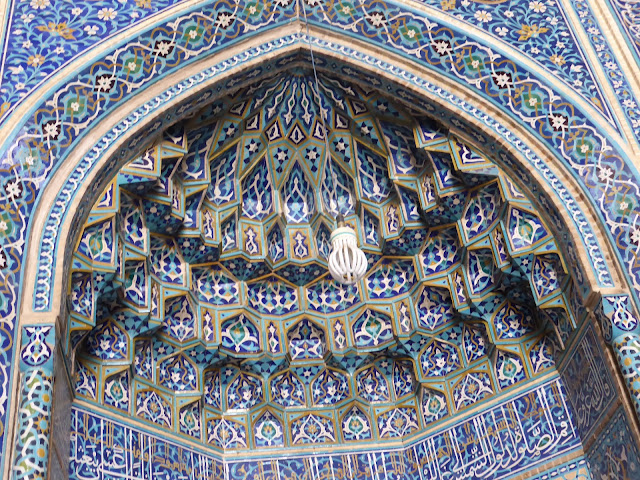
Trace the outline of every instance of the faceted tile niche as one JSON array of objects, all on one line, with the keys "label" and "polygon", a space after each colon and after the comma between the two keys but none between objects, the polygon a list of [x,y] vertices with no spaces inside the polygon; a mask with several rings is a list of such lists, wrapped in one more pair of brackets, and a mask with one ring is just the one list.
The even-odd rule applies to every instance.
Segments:
[{"label": "faceted tile niche", "polygon": [[[557,244],[546,226],[520,189],[486,156],[427,118],[340,79],[321,75],[318,95],[311,72],[295,69],[233,93],[165,132],[161,139],[127,163],[107,187],[89,215],[75,251],[69,282],[69,308],[66,351],[74,356],[75,397],[123,420],[134,418],[169,433],[174,442],[189,438],[216,453],[261,450],[276,455],[304,450],[409,445],[471,413],[480,405],[525,383],[532,389],[555,372],[553,357],[576,325],[568,304],[573,288]],[[336,283],[328,273],[329,239],[338,213],[355,229],[370,264],[365,278],[352,287]]]}]

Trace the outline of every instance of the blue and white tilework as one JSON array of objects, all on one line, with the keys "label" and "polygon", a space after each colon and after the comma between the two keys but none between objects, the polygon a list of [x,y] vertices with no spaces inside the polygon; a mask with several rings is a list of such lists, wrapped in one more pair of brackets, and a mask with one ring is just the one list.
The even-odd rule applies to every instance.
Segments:
[{"label": "blue and white tilework", "polygon": [[[1,213],[0,266],[2,273],[0,312],[4,328],[0,329],[1,360],[0,399],[7,398],[16,321],[18,317],[16,284],[21,277],[28,225],[39,192],[53,171],[67,156],[70,150],[107,112],[126,101],[149,84],[197,59],[219,51],[232,43],[286,22],[295,17],[293,2],[274,3],[273,9],[252,7],[242,11],[223,2],[209,6],[217,15],[206,20],[196,14],[172,19],[172,25],[184,35],[167,38],[163,26],[152,27],[128,45],[122,44],[89,67],[67,79],[51,95],[38,93],[43,102],[34,107],[29,119],[16,126],[16,130],[2,150],[0,188],[3,203],[12,207]],[[312,22],[344,32],[353,27],[356,35],[376,45],[408,56],[418,52],[424,65],[465,85],[481,90],[486,99],[528,128],[550,147],[576,176],[600,210],[599,214],[611,231],[611,238],[626,269],[626,274],[634,288],[633,297],[640,290],[639,271],[635,254],[640,244],[640,236],[632,220],[640,208],[633,199],[637,197],[636,172],[629,164],[622,146],[599,129],[595,120],[546,83],[544,70],[540,75],[506,58],[504,71],[489,75],[487,58],[496,58],[497,50],[460,31],[424,18],[423,14],[391,3],[382,7],[353,6],[350,12],[359,18],[338,19],[345,11],[334,13],[338,6],[328,2],[312,7]],[[591,259],[602,285],[611,286],[612,280],[589,226],[580,225]],[[27,29],[31,34],[51,38],[50,48],[74,52],[76,47],[67,48],[57,44],[74,25],[58,26],[66,19],[60,16],[58,24],[39,25],[32,19],[33,30]],[[41,276],[50,277],[57,240],[55,227],[42,242]],[[58,67],[39,66],[49,53],[43,50],[21,59],[14,67],[16,75],[23,75],[31,58],[32,72],[53,72]],[[129,10],[105,6],[102,12],[95,12],[98,19],[112,28],[119,14]],[[178,202],[164,213],[176,221],[188,215],[187,206]],[[390,21],[420,26],[415,29],[408,27],[398,36],[388,34]],[[458,310],[473,295],[458,288],[452,298]],[[56,204],[53,218],[59,223],[75,190],[64,201]],[[143,110],[125,121],[119,135],[153,110]],[[50,307],[50,290],[37,297],[36,304],[44,311]],[[189,324],[172,325],[168,328],[182,332],[181,342],[189,342]],[[36,10],[52,9],[52,3],[46,0],[34,0],[27,5]],[[247,229],[247,236],[240,239],[249,257],[256,248]],[[123,385],[132,381],[125,370],[108,372]],[[340,330],[331,330],[328,325],[320,325],[330,340],[340,339]],[[79,285],[99,284],[102,280],[76,275]],[[201,32],[193,20],[197,17],[209,22],[211,28]],[[536,106],[548,101],[550,115],[541,117]],[[467,46],[471,61],[453,61]],[[487,15],[473,13],[475,23],[490,24]],[[530,7],[532,18],[552,4]],[[4,402],[0,407],[0,423],[3,430],[7,408]],[[450,272],[455,285],[463,281],[463,272]],[[132,308],[149,299],[141,297],[128,299]],[[281,337],[274,335],[266,341],[276,349]],[[477,371],[473,375],[480,386],[486,372]],[[301,42],[302,37],[281,40],[281,45]],[[179,280],[180,271],[167,272],[167,279]],[[224,219],[227,226],[238,225],[231,214]],[[145,384],[132,384],[132,391],[144,392]],[[3,93],[16,98],[16,84]],[[358,53],[346,49],[340,52],[357,59]],[[91,169],[73,173],[74,178],[82,178]],[[143,331],[146,327],[129,318],[128,322]],[[544,290],[539,290],[536,303],[546,298]],[[98,194],[103,184],[96,181],[94,194]],[[577,136],[569,138],[569,129],[577,129]],[[90,295],[87,290],[78,289],[78,295]],[[164,8],[162,4],[156,4],[150,12]],[[90,42],[76,48],[78,52],[87,48]],[[83,27],[93,30],[91,22],[84,22]],[[147,131],[155,131],[163,127],[160,123]],[[303,257],[304,245],[298,244],[298,251]],[[437,95],[448,99],[448,93],[440,91]],[[154,69],[145,68],[148,61],[154,63]],[[76,312],[88,318],[93,312]],[[135,278],[143,279],[142,266],[140,270]],[[129,9],[143,9],[148,5],[138,5]],[[107,176],[114,173],[112,168],[102,173]],[[337,48],[332,46],[318,44],[318,48]],[[99,258],[91,258],[96,265],[103,261]],[[97,398],[104,398],[104,392],[96,392]],[[179,117],[189,108],[174,113]],[[566,331],[558,327],[559,338]],[[478,142],[487,145],[487,140],[478,138]],[[565,205],[574,201],[567,199],[564,191]],[[250,213],[255,216],[261,214],[257,209]],[[256,52],[244,59],[260,56]],[[2,109],[8,111],[12,105],[4,105]],[[27,12],[20,20],[31,18]],[[300,231],[298,238],[304,238],[305,232]],[[318,251],[322,251],[322,242],[318,242]],[[23,42],[34,42],[25,36]],[[180,93],[175,87],[171,95]],[[21,35],[13,30],[9,34]]]},{"label": "blue and white tilework", "polygon": [[19,480],[38,479],[46,477],[49,454],[49,450],[53,396],[53,369],[54,325],[35,325],[22,327],[21,362],[20,403],[17,413],[13,463],[11,473],[11,480]]},{"label": "blue and white tilework", "polygon": [[558,467],[554,467],[548,471],[533,477],[529,480],[590,480],[593,478],[591,474],[586,460],[582,456],[580,458]]},{"label": "blue and white tilework", "polygon": [[630,429],[629,422],[623,407],[619,407],[602,432],[598,435],[597,440],[585,455],[593,478],[629,480],[638,478],[640,469],[640,453]]},{"label": "blue and white tilework", "polygon": [[634,50],[636,55],[640,58],[640,30],[638,26],[640,23],[640,9],[636,1],[630,0],[607,0],[607,3],[614,12],[619,24],[627,35],[626,40],[630,47]]},{"label": "blue and white tilework", "polygon": [[625,295],[603,295],[595,312],[596,316],[600,323],[603,331],[605,340],[611,347],[616,356],[629,393],[637,412],[640,412],[640,323],[637,315],[633,310],[629,297]]},{"label": "blue and white tilework", "polygon": [[[366,453],[295,455],[280,459],[223,460],[214,454],[206,454],[104,417],[97,416],[83,407],[73,407],[70,478],[74,480],[99,480],[125,477],[134,480],[150,478],[177,478],[192,475],[205,479],[309,478],[346,479],[459,479],[459,472],[465,472],[466,478],[492,480],[507,478],[573,451],[580,445],[571,421],[559,381],[553,380],[529,392],[497,405],[454,426],[429,436],[411,446],[388,451],[372,450]],[[581,475],[573,479],[588,480],[589,476],[582,473],[583,463],[576,467],[564,465],[555,469],[559,474],[570,468]],[[541,480],[566,478],[552,473],[535,478]],[[230,438],[232,427],[227,423],[226,438]],[[540,435],[534,439],[530,434],[534,429]]]},{"label": "blue and white tilework", "polygon": [[[601,66],[606,73],[606,77],[614,91],[620,105],[634,133],[636,139],[640,139],[640,108],[638,98],[634,94],[629,81],[622,69],[619,61],[613,52],[609,41],[602,32],[602,28],[587,0],[576,0],[571,2],[590,41],[596,53]],[[613,0],[618,4],[625,4],[627,10],[633,10],[634,6],[632,2]],[[631,16],[640,19],[636,11],[635,16],[631,11]],[[636,50],[640,40],[636,40]],[[631,26],[627,24],[627,28]]]},{"label": "blue and white tilework", "polygon": [[[488,158],[439,125],[417,118],[390,100],[320,73],[320,96],[314,97],[315,79],[309,70],[298,69],[266,79],[221,99],[166,131],[161,139],[123,167],[91,209],[71,262],[66,350],[77,358],[77,394],[85,399],[224,450],[247,450],[264,442],[289,446],[364,441],[379,443],[409,436],[554,369],[554,351],[577,324],[570,302],[572,286],[553,236],[517,186]],[[328,240],[338,211],[354,227],[371,262],[363,281],[347,288],[333,281],[327,272]],[[327,153],[319,113],[321,107],[331,131]],[[335,197],[327,179],[332,171],[336,176]]]},{"label": "blue and white tilework", "polygon": [[571,407],[576,428],[583,442],[593,439],[595,430],[606,416],[617,401],[616,387],[615,382],[606,366],[605,353],[600,346],[593,325],[588,325],[580,334],[581,336],[563,362],[561,373]]},{"label": "blue and white tilework", "polygon": [[53,76],[75,59],[79,58],[108,39],[144,20],[160,13],[179,2],[164,0],[137,0],[129,2],[115,0],[95,2],[72,2],[61,0],[11,1],[6,28],[8,33],[4,38],[0,85],[0,122],[6,121],[16,107]]}]

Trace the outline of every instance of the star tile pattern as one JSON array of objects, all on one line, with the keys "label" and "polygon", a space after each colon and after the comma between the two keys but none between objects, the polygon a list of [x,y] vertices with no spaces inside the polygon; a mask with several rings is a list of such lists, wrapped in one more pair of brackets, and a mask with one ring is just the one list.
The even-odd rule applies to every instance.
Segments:
[{"label": "star tile pattern", "polygon": [[[576,325],[569,302],[574,289],[550,231],[515,184],[485,156],[434,122],[403,109],[377,94],[322,74],[318,95],[310,72],[298,70],[260,81],[214,103],[164,133],[161,139],[127,164],[108,185],[90,213],[75,250],[69,284],[68,352],[76,351],[76,394],[81,398],[226,451],[268,447],[294,447],[368,441],[378,444],[407,437],[554,368],[553,356]],[[350,288],[335,283],[327,273],[328,239],[338,212],[354,227],[370,262],[365,279]]]}]

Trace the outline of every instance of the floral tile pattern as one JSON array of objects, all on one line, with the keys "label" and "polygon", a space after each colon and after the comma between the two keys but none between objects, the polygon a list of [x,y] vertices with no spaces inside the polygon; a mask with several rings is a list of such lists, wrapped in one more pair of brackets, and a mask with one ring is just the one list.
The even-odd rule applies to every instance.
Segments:
[{"label": "floral tile pattern", "polygon": [[521,50],[526,56],[535,61],[576,90],[605,116],[610,122],[614,123],[609,107],[603,97],[592,70],[568,22],[564,11],[558,0],[510,0],[491,2],[473,0],[422,0],[455,17],[484,30],[508,44]]},{"label": "floral tile pattern", "polygon": [[1,68],[0,89],[0,122],[5,121],[12,109],[26,98],[46,80],[57,72],[71,61],[107,39],[145,19],[153,16],[180,2],[164,0],[114,0],[95,2],[74,2],[62,0],[11,1],[11,13],[8,19],[8,30],[2,50],[4,54]]}]

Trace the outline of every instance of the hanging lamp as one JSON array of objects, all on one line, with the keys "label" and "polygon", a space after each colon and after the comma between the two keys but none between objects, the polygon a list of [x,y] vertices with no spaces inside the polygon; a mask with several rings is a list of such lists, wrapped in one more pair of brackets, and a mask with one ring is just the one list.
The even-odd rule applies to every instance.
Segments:
[{"label": "hanging lamp", "polygon": [[355,283],[362,279],[367,269],[367,259],[365,254],[358,246],[357,237],[355,232],[351,227],[347,226],[341,216],[338,216],[338,227],[332,233],[330,239],[332,245],[332,249],[329,259],[329,270],[333,278],[337,281],[343,284],[350,285]]},{"label": "hanging lamp", "polygon": [[[343,216],[340,212],[335,188],[333,188],[332,193],[336,207],[337,215],[337,227],[333,231],[330,237],[332,248],[329,258],[329,270],[335,281],[346,285],[350,285],[358,282],[364,277],[368,264],[365,253],[359,248],[356,232],[345,223]],[[311,60],[315,82],[316,98],[320,104],[319,84],[310,35],[305,1],[303,0],[302,5]],[[333,171],[329,147],[328,132],[322,112],[320,110],[320,117],[323,129],[325,144],[325,160],[329,166],[333,187],[338,183]]]}]

